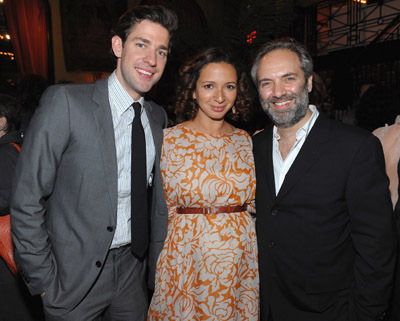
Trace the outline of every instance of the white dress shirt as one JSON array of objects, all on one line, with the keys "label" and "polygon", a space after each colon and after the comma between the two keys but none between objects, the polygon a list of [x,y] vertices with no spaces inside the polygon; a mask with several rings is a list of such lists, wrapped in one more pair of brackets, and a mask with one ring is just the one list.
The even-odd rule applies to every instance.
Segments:
[{"label": "white dress shirt", "polygon": [[295,160],[315,122],[318,117],[319,113],[317,109],[314,105],[309,105],[312,114],[310,118],[296,133],[296,140],[294,144],[288,154],[284,161],[282,157],[279,148],[279,143],[280,137],[277,130],[276,126],[273,127],[273,148],[272,152],[273,156],[273,163],[276,195],[277,195],[284,181],[286,175]]},{"label": "white dress shirt", "polygon": [[[117,223],[111,248],[116,248],[131,243],[131,225],[130,221],[131,217],[131,137],[132,123],[135,116],[132,105],[135,101],[133,99],[122,86],[116,76],[115,71],[109,76],[108,86],[109,98],[111,109],[114,132],[118,172],[118,194]],[[142,96],[138,102],[142,105],[141,119],[145,133],[146,145],[147,177],[149,181],[154,164],[155,158],[155,148],[148,117],[143,107],[144,99]]]}]

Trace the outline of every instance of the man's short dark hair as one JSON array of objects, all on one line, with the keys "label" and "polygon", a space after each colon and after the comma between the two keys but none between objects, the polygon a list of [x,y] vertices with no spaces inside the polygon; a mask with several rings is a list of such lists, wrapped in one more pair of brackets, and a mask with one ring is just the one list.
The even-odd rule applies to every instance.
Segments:
[{"label": "man's short dark hair", "polygon": [[171,10],[164,7],[160,5],[153,5],[151,6],[143,5],[135,8],[125,13],[120,17],[118,22],[116,26],[111,30],[111,37],[115,36],[119,36],[124,43],[129,35],[134,25],[144,20],[148,20],[159,24],[168,30],[170,38],[176,30],[178,26],[178,20],[176,14]]},{"label": "man's short dark hair", "polygon": [[278,49],[291,51],[297,54],[301,63],[301,67],[303,71],[306,80],[312,75],[313,71],[313,62],[312,58],[303,45],[302,45],[294,39],[288,37],[271,41],[266,43],[259,51],[254,61],[251,71],[251,76],[257,88],[258,88],[257,79],[257,74],[260,63],[263,57],[270,52]]}]

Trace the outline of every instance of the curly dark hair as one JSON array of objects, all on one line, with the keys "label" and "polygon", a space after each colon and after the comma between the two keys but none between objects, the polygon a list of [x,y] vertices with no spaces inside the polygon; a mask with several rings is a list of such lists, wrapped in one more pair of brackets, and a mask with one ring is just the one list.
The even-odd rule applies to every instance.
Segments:
[{"label": "curly dark hair", "polygon": [[196,84],[199,78],[202,69],[207,65],[211,63],[227,63],[235,68],[237,75],[237,95],[235,103],[236,112],[234,114],[231,110],[226,116],[229,120],[236,121],[240,118],[245,121],[249,119],[251,111],[252,101],[248,95],[249,89],[249,84],[247,76],[240,66],[231,55],[220,48],[212,47],[203,50],[199,52],[185,63],[181,68],[179,72],[179,82],[177,88],[175,100],[175,113],[178,119],[190,120],[194,119],[198,112],[199,107],[193,98],[193,94],[196,88]]}]

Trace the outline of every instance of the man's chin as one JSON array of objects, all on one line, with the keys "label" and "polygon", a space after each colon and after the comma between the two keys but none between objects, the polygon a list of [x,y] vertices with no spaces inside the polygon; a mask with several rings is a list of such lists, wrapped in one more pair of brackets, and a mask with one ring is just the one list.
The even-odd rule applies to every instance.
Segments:
[{"label": "man's chin", "polygon": [[291,126],[292,124],[289,122],[285,121],[281,121],[274,119],[272,119],[276,127],[283,128],[287,128]]},{"label": "man's chin", "polygon": [[286,127],[290,125],[290,118],[287,112],[285,113],[279,112],[281,113],[268,113],[268,115],[275,124],[279,127]]}]

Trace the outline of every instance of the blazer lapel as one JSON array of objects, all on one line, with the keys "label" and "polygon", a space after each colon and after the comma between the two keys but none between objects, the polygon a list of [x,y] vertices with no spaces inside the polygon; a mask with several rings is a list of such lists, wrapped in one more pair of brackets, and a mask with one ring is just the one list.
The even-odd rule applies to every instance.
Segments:
[{"label": "blazer lapel", "polygon": [[275,183],[273,165],[272,148],[273,144],[272,133],[272,128],[265,128],[265,134],[263,138],[263,144],[264,148],[262,148],[259,152],[261,156],[260,158],[266,166],[257,166],[256,170],[258,175],[263,175],[268,186],[268,190],[270,193],[270,199],[273,200],[276,198]]},{"label": "blazer lapel", "polygon": [[108,187],[110,200],[113,210],[115,216],[117,212],[117,199],[118,195],[117,176],[117,165],[115,141],[114,134],[114,130],[111,111],[108,94],[108,77],[107,77],[97,82],[96,81],[93,97],[96,107],[93,112],[94,117],[98,130],[98,135],[100,142],[102,159],[104,167],[104,177]]},{"label": "blazer lapel", "polygon": [[300,151],[287,174],[283,183],[277,196],[277,202],[279,202],[293,187],[301,178],[303,175],[307,175],[308,171],[310,170],[317,160],[324,152],[328,145],[323,143],[329,138],[330,124],[328,120],[321,114],[320,114],[305,141]]},{"label": "blazer lapel", "polygon": [[154,117],[153,113],[152,112],[153,106],[147,101],[145,101],[144,106],[149,122],[152,133],[153,138],[156,152],[156,161],[160,159],[161,153],[161,149],[163,138],[163,133],[162,128],[159,123]]}]

